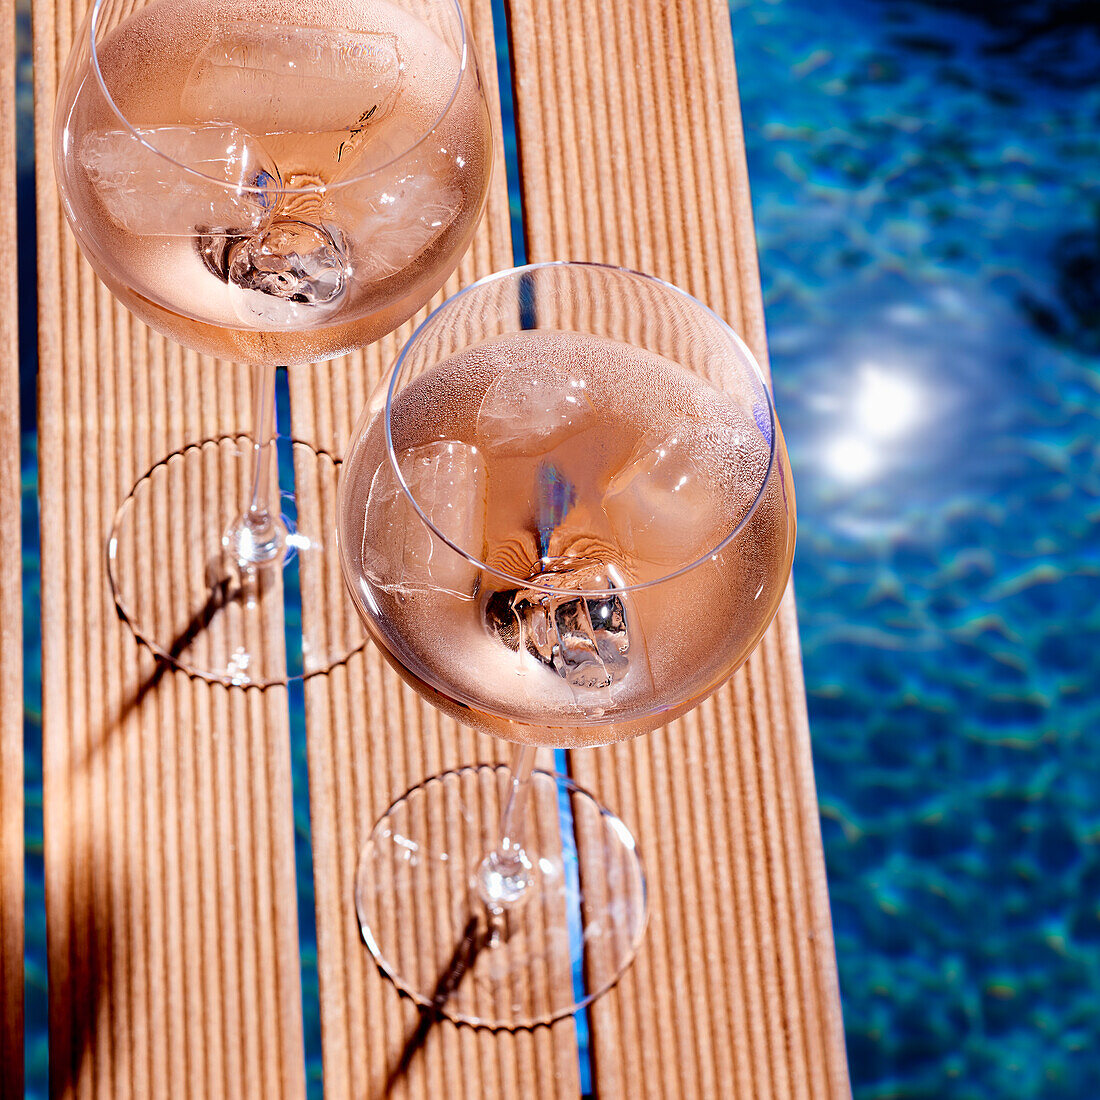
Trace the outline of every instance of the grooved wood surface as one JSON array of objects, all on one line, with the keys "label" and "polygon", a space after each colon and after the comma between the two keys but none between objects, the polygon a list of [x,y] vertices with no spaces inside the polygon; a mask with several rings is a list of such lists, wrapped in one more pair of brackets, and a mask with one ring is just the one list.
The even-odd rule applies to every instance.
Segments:
[{"label": "grooved wood surface", "polygon": [[[154,334],[116,303],[85,264],[61,216],[51,165],[51,122],[57,81],[84,6],[36,0],[34,8],[39,295],[40,431],[44,733],[44,826],[50,1021],[50,1088],[55,1097],[135,1098],[298,1097],[305,1092],[286,689],[245,691],[207,685],[155,664],[118,619],[106,576],[106,544],[115,511],[144,472],[174,449],[247,427],[251,401],[249,373],[241,367],[198,357]],[[142,579],[173,602],[186,548],[175,523],[178,496],[158,508],[141,561]],[[215,506],[240,490],[224,469],[203,486],[203,505],[216,525],[224,522]],[[280,611],[267,625],[265,643],[280,651],[284,634]]]},{"label": "grooved wood surface", "polygon": [[[363,945],[353,908],[357,855],[379,815],[413,783],[458,765],[508,759],[509,747],[445,719],[404,685],[372,644],[324,677],[309,678],[305,687],[325,1091],[333,1098],[396,1097],[577,1097],[580,1089],[573,1020],[515,1035],[476,1031],[443,1021],[421,1030],[416,1011],[378,971]],[[496,128],[496,158],[489,202],[475,241],[455,274],[427,308],[393,334],[351,356],[324,365],[291,369],[292,422],[295,437],[342,455],[369,393],[428,310],[472,280],[513,263],[490,0],[472,0],[464,5]],[[324,582],[302,575],[304,642],[344,630],[342,617],[355,614],[337,579]],[[312,476],[317,466],[305,460],[296,464],[298,507],[335,514],[331,488]]]},{"label": "grooved wood surface", "polygon": [[[23,1094],[23,738],[22,623],[20,505],[20,433],[17,311],[12,304],[0,313],[0,415],[0,1100],[13,1100]],[[5,0],[0,7],[0,238],[4,241],[1,264],[14,286],[16,263],[15,38],[15,0]]]},{"label": "grooved wood surface", "polygon": [[[570,753],[572,770],[634,829],[648,870],[652,911],[646,943],[620,985],[591,1008],[595,1086],[603,1097],[668,1096],[770,1098],[847,1096],[849,1087],[793,598],[790,591],[775,622],[752,659],[716,697],[670,727],[612,749]],[[530,260],[598,260],[647,271],[691,291],[727,319],[766,365],[764,324],[728,11],[724,0],[633,0],[608,4],[596,0],[510,0],[511,38],[527,249]]]}]

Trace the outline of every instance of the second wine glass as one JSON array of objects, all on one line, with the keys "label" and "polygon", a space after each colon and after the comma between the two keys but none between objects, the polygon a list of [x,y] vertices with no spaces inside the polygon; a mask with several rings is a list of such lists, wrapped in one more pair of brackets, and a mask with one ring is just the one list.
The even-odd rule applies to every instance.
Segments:
[{"label": "second wine glass", "polygon": [[766,385],[748,348],[719,317],[683,291],[644,275],[594,264],[550,263],[493,275],[452,297],[418,328],[355,430],[341,486],[338,530],[344,575],[369,632],[404,680],[448,715],[518,745],[511,766],[473,765],[428,778],[400,796],[378,819],[360,856],[355,899],[365,941],[380,964],[414,1000],[456,1020],[498,1028],[529,1027],[569,1014],[610,987],[634,958],[646,921],[644,873],[625,823],[565,777],[534,769],[537,747],[577,749],[626,739],[673,720],[715,690],[750,654],[773,616],[788,581],[794,546],[794,501],[786,455]]},{"label": "second wine glass", "polygon": [[[139,480],[117,514],[109,546],[109,573],[119,609],[138,637],[160,656],[205,679],[260,687],[287,679],[283,647],[265,642],[269,603],[279,602],[281,569],[295,554],[313,575],[339,581],[326,522],[293,517],[279,493],[274,421],[276,367],[330,359],[391,332],[442,287],[468,246],[486,200],[492,157],[490,121],[466,24],[456,0],[318,0],[304,17],[299,3],[285,0],[96,0],[79,33],[60,86],[55,119],[55,171],[67,218],[87,259],[112,292],[142,320],[191,349],[251,366],[254,411],[251,432],[195,441],[158,462]],[[361,632],[349,629],[305,650],[302,674],[324,671],[361,643]],[[295,443],[295,473],[334,488],[338,459],[322,448]]]}]

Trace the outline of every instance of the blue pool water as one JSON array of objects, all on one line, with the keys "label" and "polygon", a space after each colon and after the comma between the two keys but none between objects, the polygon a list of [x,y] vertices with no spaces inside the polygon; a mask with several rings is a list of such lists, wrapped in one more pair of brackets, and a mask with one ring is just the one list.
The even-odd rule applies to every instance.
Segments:
[{"label": "blue pool water", "polygon": [[[1100,42],[1092,0],[733,0],[732,9],[775,385],[799,492],[800,534],[796,579],[816,768],[852,1078],[856,1100],[927,1097],[991,1100],[1086,1100],[1100,1095],[1100,754],[1090,735],[1100,726],[1100,151]],[[24,296],[24,351],[28,856],[27,1047],[29,1096],[46,1095],[46,1000],[42,864],[34,423],[33,297]],[[25,2],[22,6],[21,218],[30,217],[29,38]],[[320,1095],[312,924],[302,926],[311,1095]],[[33,234],[24,224],[20,271],[32,288]],[[308,867],[308,814],[299,806],[299,869]],[[304,874],[298,904],[308,912],[312,888]],[[293,760],[304,768],[299,720]]]},{"label": "blue pool water", "polygon": [[852,1078],[856,1097],[1090,1098],[1100,1096],[1100,726],[1100,358],[1100,7],[1071,3],[938,3],[913,0],[735,0],[733,16],[777,402],[791,450],[801,518],[796,578],[815,759]]}]

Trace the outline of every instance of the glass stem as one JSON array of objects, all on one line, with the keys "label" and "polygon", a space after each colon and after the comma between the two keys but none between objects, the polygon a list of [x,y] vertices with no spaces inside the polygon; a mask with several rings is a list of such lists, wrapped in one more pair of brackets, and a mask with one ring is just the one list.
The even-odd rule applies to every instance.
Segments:
[{"label": "glass stem", "polygon": [[277,506],[277,478],[272,478],[277,466],[272,454],[275,443],[275,398],[276,366],[253,366],[252,479],[250,498],[246,511],[230,524],[222,539],[228,554],[232,556],[242,574],[252,574],[256,569],[281,563],[286,551],[286,529]]},{"label": "glass stem", "polygon": [[531,779],[538,747],[531,745],[518,745],[514,753],[511,766],[510,792],[502,814],[498,832],[499,839],[495,853],[501,861],[511,860],[517,862],[523,857],[522,840]]},{"label": "glass stem", "polygon": [[495,947],[507,937],[507,913],[527,897],[532,880],[531,863],[523,847],[524,826],[537,747],[532,745],[517,746],[512,763],[508,796],[500,819],[497,844],[479,866],[476,883],[479,896],[485,905],[489,916],[488,947]]},{"label": "glass stem", "polygon": [[267,449],[273,444],[276,413],[275,394],[276,366],[253,366],[253,472],[251,496],[247,513],[253,526],[257,528],[271,523],[271,471],[273,466]]}]

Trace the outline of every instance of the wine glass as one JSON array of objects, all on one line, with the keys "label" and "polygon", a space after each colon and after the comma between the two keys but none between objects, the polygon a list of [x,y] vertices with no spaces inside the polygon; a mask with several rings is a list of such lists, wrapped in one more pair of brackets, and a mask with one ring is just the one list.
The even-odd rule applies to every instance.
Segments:
[{"label": "wine glass", "polygon": [[429,778],[399,797],[375,825],[357,866],[356,901],[363,938],[383,970],[413,999],[457,1021],[497,1028],[528,1027],[575,1011],[617,981],[641,942],[646,920],[644,873],[631,834],[621,820],[565,777],[534,769],[537,747],[578,749],[623,740],[675,719],[712,692],[748,657],[775,613],[789,577],[795,537],[794,498],[785,450],[763,376],[747,347],[717,315],[689,295],[650,276],[595,264],[549,263],[492,275],[451,297],[420,325],[360,418],[345,460],[338,505],[338,536],[344,577],[371,636],[406,682],[448,715],[517,745],[511,768],[472,765]]},{"label": "wine glass", "polygon": [[[287,679],[282,647],[265,641],[266,608],[281,605],[282,568],[297,554],[301,567],[323,577],[335,532],[298,525],[279,493],[275,437],[276,366],[328,360],[392,331],[440,289],[469,244],[487,197],[493,138],[475,57],[457,0],[314,0],[307,9],[294,0],[95,0],[78,36],[61,82],[55,117],[54,165],[66,217],[86,258],[116,297],[144,322],[191,349],[251,366],[254,410],[251,432],[195,442],[156,463],[137,483],[116,515],[108,550],[110,578],[118,608],[140,641],[190,674],[229,684],[267,685]],[[304,652],[303,675],[324,671],[363,643],[354,617],[349,631]],[[295,440],[294,470],[317,483],[335,483],[337,457]]]}]

